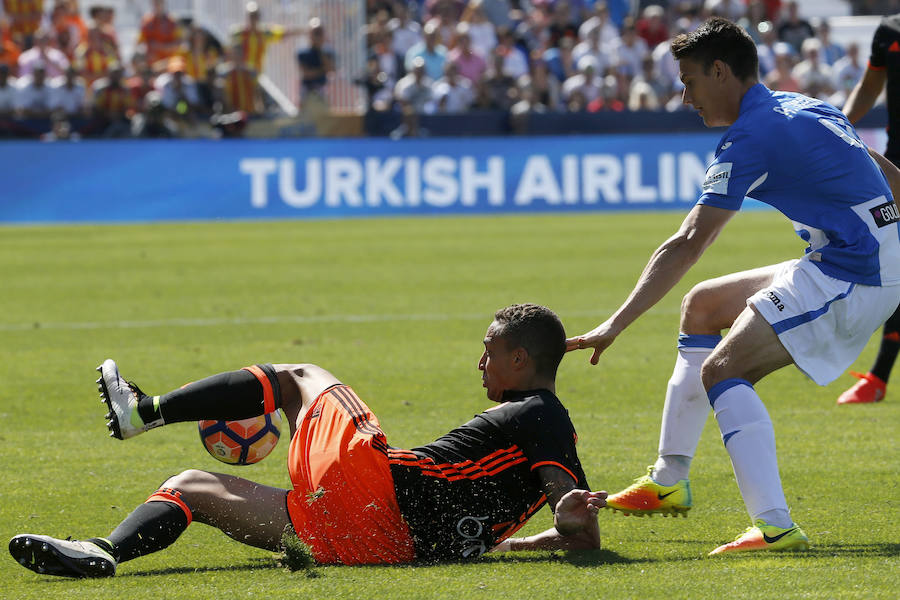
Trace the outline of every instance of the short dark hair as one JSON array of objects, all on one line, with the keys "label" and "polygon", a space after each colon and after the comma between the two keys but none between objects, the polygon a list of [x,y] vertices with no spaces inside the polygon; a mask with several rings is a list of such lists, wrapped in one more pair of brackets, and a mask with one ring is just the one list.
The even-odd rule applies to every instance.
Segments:
[{"label": "short dark hair", "polygon": [[677,60],[687,59],[699,62],[707,74],[715,60],[720,60],[729,66],[736,77],[742,81],[758,77],[758,57],[755,43],[743,28],[728,20],[720,17],[712,17],[700,25],[696,30],[676,36],[671,43],[672,56]]},{"label": "short dark hair", "polygon": [[534,362],[536,374],[555,379],[558,367],[566,351],[566,336],[564,328],[558,316],[548,308],[535,304],[525,303],[512,305],[497,311],[494,318],[500,329],[494,333],[504,340],[508,348],[524,347]]}]

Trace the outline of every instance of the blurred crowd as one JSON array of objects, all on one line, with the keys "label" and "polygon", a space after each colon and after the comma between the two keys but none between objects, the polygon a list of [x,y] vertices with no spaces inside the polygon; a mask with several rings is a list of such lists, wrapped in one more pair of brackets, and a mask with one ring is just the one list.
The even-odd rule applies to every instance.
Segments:
[{"label": "blurred crowd", "polygon": [[[301,67],[309,54],[327,54],[321,47],[321,24],[315,22],[295,30],[262,23],[256,2],[246,4],[246,22],[234,25],[224,41],[188,16],[175,16],[168,11],[165,0],[148,0],[149,10],[142,19],[136,46],[130,56],[123,56],[117,35],[114,7],[96,3],[81,9],[77,0],[2,0],[0,16],[0,136],[64,139],[82,136],[113,137],[177,137],[191,135],[238,136],[249,119],[267,111],[258,76],[262,71],[267,45],[298,33],[309,34],[312,44],[297,54]],[[318,68],[317,77],[332,67],[327,64]],[[306,69],[305,77],[314,72]]]},{"label": "blurred crowd", "polygon": [[[367,90],[369,111],[400,111],[406,115],[462,112],[485,109],[508,111],[513,120],[520,116],[551,111],[589,111],[682,110],[681,83],[668,47],[672,37],[695,27],[709,16],[722,16],[740,23],[758,44],[761,78],[769,88],[801,92],[841,105],[867,65],[868,49],[851,43],[845,47],[832,41],[827,20],[807,20],[797,2],[776,0],[659,0],[636,2],[626,0],[440,0],[368,0],[369,15],[365,33],[368,56],[366,70],[357,82]],[[857,14],[886,14],[900,11],[899,1],[857,0],[851,8]]]}]

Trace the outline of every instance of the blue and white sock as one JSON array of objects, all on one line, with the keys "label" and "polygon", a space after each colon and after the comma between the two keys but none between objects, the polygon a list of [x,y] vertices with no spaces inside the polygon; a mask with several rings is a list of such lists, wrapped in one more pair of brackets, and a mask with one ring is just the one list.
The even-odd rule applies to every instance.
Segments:
[{"label": "blue and white sock", "polygon": [[736,479],[748,512],[752,519],[763,518],[767,523],[780,527],[790,527],[792,522],[783,491],[778,470],[774,431],[768,412],[751,384],[743,379],[732,378],[717,383],[708,392],[709,401],[715,413],[726,449],[730,455]]}]

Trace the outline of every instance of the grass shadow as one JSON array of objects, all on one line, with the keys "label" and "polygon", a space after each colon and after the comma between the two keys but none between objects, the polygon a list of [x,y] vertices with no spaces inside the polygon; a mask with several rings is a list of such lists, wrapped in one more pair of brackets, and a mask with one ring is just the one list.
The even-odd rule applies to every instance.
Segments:
[{"label": "grass shadow", "polygon": [[878,543],[864,544],[842,543],[831,543],[829,544],[813,544],[810,549],[805,554],[810,556],[821,557],[831,556],[844,557],[883,557],[887,558],[900,556],[900,543]]}]

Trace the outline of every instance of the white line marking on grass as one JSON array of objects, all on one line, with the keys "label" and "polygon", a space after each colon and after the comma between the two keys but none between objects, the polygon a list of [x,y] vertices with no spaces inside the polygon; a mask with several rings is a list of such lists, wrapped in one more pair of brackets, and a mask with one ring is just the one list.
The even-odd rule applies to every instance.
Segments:
[{"label": "white line marking on grass", "polygon": [[[0,323],[0,332],[55,330],[139,329],[146,328],[202,327],[238,325],[341,323],[415,322],[436,322],[456,320],[485,320],[487,313],[461,313],[457,314],[381,314],[357,315],[345,314],[309,316],[297,315],[220,318],[176,318],[152,320],[126,320],[102,322],[95,321],[81,322]],[[564,312],[566,319],[582,317],[601,317],[609,314],[613,311],[592,310]],[[678,311],[664,311],[652,310],[658,314],[673,314]]]}]

